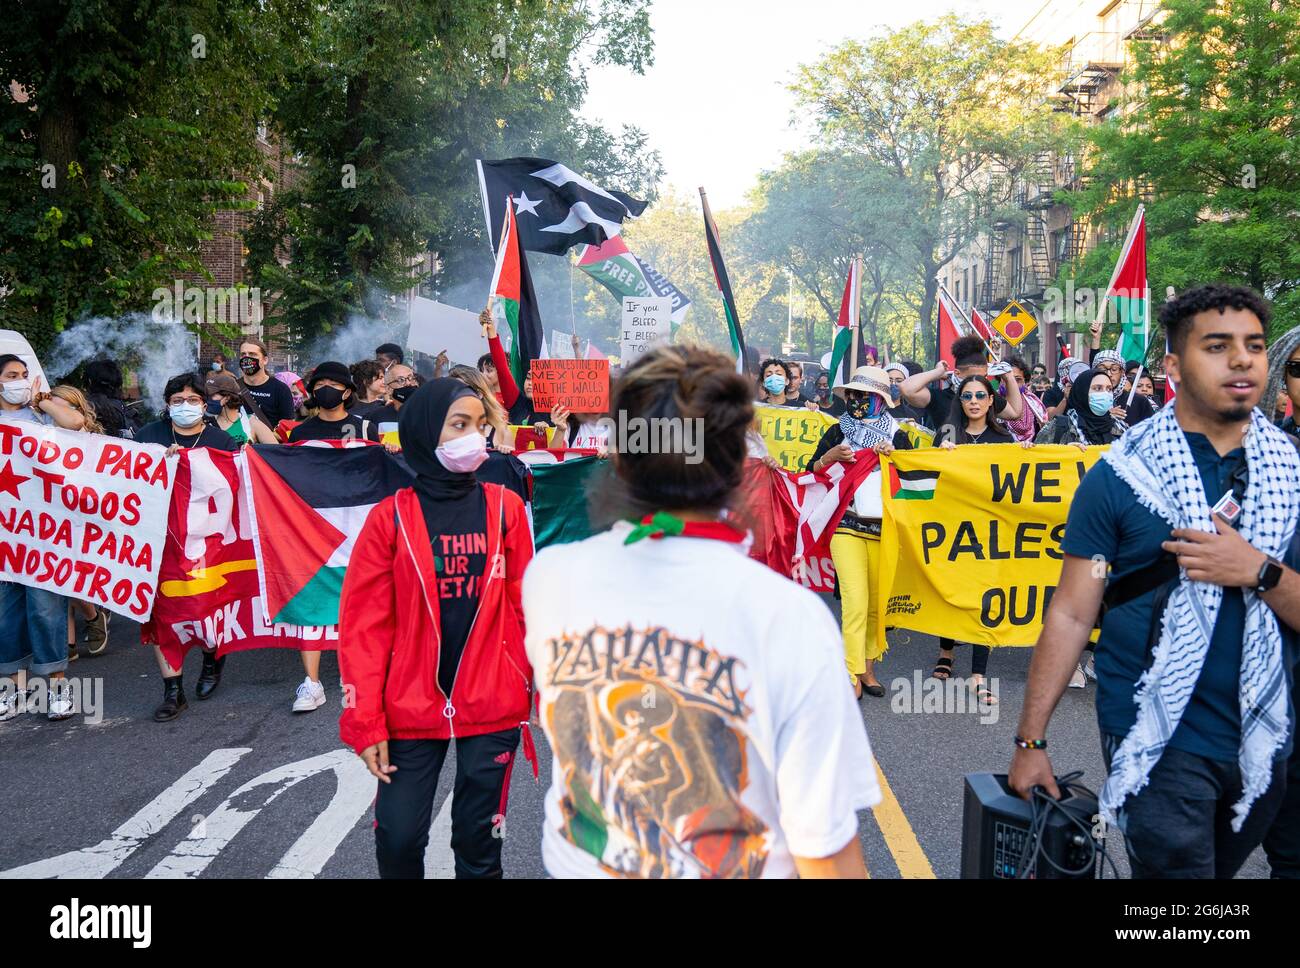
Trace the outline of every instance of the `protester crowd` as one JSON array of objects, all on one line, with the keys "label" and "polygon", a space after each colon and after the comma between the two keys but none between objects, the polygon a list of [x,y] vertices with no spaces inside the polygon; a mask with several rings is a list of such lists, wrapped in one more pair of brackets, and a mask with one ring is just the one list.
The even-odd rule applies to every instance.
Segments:
[{"label": "protester crowd", "polygon": [[[1300,616],[1300,440],[1300,326],[1266,346],[1271,306],[1249,289],[1203,285],[1163,306],[1175,403],[1161,403],[1146,365],[1102,348],[1096,326],[1088,362],[1063,357],[1055,368],[994,352],[977,335],[957,339],[933,368],[868,352],[853,373],[806,375],[799,361],[763,359],[754,378],[736,374],[733,360],[707,350],[672,345],[649,352],[614,381],[611,413],[704,419],[703,460],[689,463],[681,454],[615,454],[601,414],[535,410],[529,381],[517,382],[489,312],[481,317],[490,350],[473,366],[451,365],[445,354],[411,368],[401,347],[384,343],[370,360],[316,362],[305,375],[270,371],[268,346],[250,337],[203,371],[173,375],[162,389],[163,412],[147,423],[122,397],[123,374],[114,360],[90,360],[62,385],[37,385],[20,356],[0,356],[0,417],[182,449],[330,442],[400,446],[415,482],[375,507],[353,549],[340,603],[339,671],[357,699],[342,712],[341,734],[378,780],[376,846],[382,877],[420,877],[437,779],[451,742],[457,745],[452,839],[458,877],[501,876],[501,840],[492,833],[519,743],[528,754],[534,702],[555,758],[542,848],[553,875],[863,876],[855,813],[880,800],[858,700],[885,696],[876,671],[888,648],[875,611],[883,555],[880,468],[861,482],[831,538],[842,627],[812,594],[736,552],[746,538],[733,517],[746,457],[766,456],[755,439],[755,406],[809,409],[832,417],[805,471],[912,448],[907,427],[926,428],[940,453],[982,444],[1109,448],[1076,491],[1065,532],[1063,570],[1033,662],[1010,774],[1015,790],[1056,789],[1045,747],[1048,722],[1063,691],[1093,679],[1108,780],[1101,799],[1108,818],[1121,815],[1136,876],[1230,877],[1262,842],[1276,877],[1300,877],[1300,759],[1293,751]],[[475,477],[491,449],[513,452],[521,425],[545,442],[614,457],[597,501],[619,524],[594,538],[533,553],[525,507],[516,493]],[[30,677],[48,680],[52,721],[76,712],[63,682],[69,662],[107,647],[108,612],[40,589],[0,580],[0,674],[18,683],[0,696],[0,722],[22,714]],[[717,710],[592,661],[580,672],[574,635],[611,650],[617,629],[704,644],[741,678]],[[953,678],[958,648],[971,652],[968,687],[981,706],[998,702],[987,679],[992,649],[941,638],[932,677]],[[309,714],[328,703],[318,652],[306,651],[292,711]],[[154,646],[165,692],[153,718],[169,722],[189,707],[182,674]],[[204,701],[218,691],[227,659],[206,646],[193,696]],[[687,752],[663,742],[670,723],[717,740]],[[479,582],[433,582],[451,552]]]}]

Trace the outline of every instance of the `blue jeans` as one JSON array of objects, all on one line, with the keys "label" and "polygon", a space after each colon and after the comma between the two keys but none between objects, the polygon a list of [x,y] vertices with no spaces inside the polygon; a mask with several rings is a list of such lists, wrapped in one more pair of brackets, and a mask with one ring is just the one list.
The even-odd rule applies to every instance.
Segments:
[{"label": "blue jeans", "polygon": [[68,665],[67,634],[68,600],[65,596],[9,581],[0,580],[0,675],[8,676],[25,668],[38,677],[64,671]]},{"label": "blue jeans", "polygon": [[[1275,761],[1270,787],[1255,801],[1239,833],[1231,831],[1232,806],[1242,793],[1241,773],[1236,763],[1223,763],[1166,746],[1150,774],[1146,786],[1126,799],[1119,812],[1119,825],[1123,833],[1134,879],[1169,878],[1232,878],[1264,838],[1280,808],[1286,788],[1285,760]],[[1102,733],[1103,755],[1107,769],[1124,738]]]}]

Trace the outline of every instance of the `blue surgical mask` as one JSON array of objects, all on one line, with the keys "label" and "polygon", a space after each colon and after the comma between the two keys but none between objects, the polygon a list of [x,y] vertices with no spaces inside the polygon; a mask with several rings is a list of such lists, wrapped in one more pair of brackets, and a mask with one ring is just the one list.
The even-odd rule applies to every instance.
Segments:
[{"label": "blue surgical mask", "polygon": [[784,393],[787,385],[787,381],[784,377],[773,374],[765,378],[763,384],[768,393],[774,395]]},{"label": "blue surgical mask", "polygon": [[184,403],[169,405],[169,415],[172,421],[177,425],[184,428],[192,427],[200,422],[204,413],[204,407],[196,404]]},{"label": "blue surgical mask", "polygon": [[1112,394],[1108,391],[1096,391],[1088,394],[1089,407],[1094,414],[1100,416],[1108,413],[1114,404],[1114,400]]}]

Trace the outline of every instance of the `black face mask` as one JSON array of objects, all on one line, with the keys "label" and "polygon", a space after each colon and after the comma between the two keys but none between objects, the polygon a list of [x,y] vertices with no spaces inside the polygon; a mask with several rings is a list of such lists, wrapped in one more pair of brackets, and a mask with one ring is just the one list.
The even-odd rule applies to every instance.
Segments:
[{"label": "black face mask", "polygon": [[319,386],[313,392],[313,396],[318,406],[323,409],[328,410],[334,409],[343,403],[345,391],[329,386]]},{"label": "black face mask", "polygon": [[214,415],[219,415],[223,409],[223,401],[220,399],[216,400],[209,400],[207,404],[207,413]]},{"label": "black face mask", "polygon": [[846,401],[846,410],[851,417],[855,419],[866,419],[869,415],[871,403],[868,397],[863,399],[851,400]]},{"label": "black face mask", "polygon": [[396,388],[389,393],[390,397],[400,403],[404,403],[417,391],[418,387],[408,385],[404,385]]},{"label": "black face mask", "polygon": [[245,356],[240,358],[240,369],[247,375],[251,376],[258,372],[261,367],[261,363],[257,358],[250,356]]}]

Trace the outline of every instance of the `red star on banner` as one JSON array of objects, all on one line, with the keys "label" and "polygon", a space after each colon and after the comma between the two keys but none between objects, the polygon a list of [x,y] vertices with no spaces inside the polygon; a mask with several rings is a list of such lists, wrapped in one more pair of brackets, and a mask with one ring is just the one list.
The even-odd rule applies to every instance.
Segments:
[{"label": "red star on banner", "polygon": [[16,500],[21,498],[18,492],[18,485],[30,479],[30,477],[18,475],[12,471],[12,461],[7,461],[4,467],[0,472],[0,492],[6,492],[12,495]]}]

